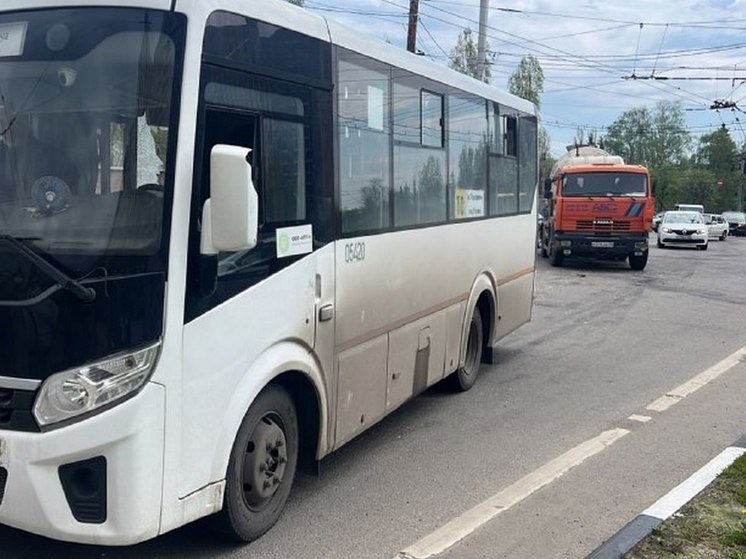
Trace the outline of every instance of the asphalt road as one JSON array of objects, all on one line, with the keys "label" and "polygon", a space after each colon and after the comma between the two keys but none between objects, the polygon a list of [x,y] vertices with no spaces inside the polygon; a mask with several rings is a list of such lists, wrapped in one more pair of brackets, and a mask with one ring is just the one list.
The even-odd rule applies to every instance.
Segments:
[{"label": "asphalt road", "polygon": [[[551,268],[545,259],[539,260],[533,321],[501,342],[496,365],[485,368],[473,391],[455,395],[438,388],[431,389],[324,461],[320,478],[300,476],[282,519],[267,535],[247,547],[226,544],[203,521],[129,549],[63,545],[0,526],[0,558],[269,558],[393,558],[454,521],[472,533],[436,555],[445,558],[581,558],[746,432],[746,362],[738,363],[666,409],[654,412],[649,405],[746,346],[746,238],[712,242],[709,251],[652,248],[647,269],[633,273],[625,263],[567,263],[563,268]],[[509,493],[515,497],[487,523],[469,526],[462,515]],[[557,464],[603,433],[617,433],[618,439],[577,463],[570,461],[558,475]]]}]

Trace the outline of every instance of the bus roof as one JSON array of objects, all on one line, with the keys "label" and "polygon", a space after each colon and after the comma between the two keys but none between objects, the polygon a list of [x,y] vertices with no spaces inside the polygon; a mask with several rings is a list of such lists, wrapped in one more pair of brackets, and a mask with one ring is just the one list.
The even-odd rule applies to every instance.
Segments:
[{"label": "bus roof", "polygon": [[222,10],[245,15],[255,19],[286,28],[359,53],[379,61],[414,73],[444,84],[506,105],[528,114],[536,115],[536,109],[532,103],[422,57],[351,29],[344,24],[311,12],[282,0],[175,0],[176,9],[190,13],[194,10],[210,13],[217,10]]},{"label": "bus roof", "polygon": [[414,73],[441,83],[511,107],[528,114],[537,115],[534,104],[505,91],[457,72],[423,57],[352,30],[344,24],[310,12],[283,0],[110,0],[105,3],[99,0],[3,0],[1,11],[30,9],[96,6],[133,7],[180,11],[193,15],[200,15],[206,19],[213,11],[222,10],[239,14],[295,31],[359,53],[382,62]]}]

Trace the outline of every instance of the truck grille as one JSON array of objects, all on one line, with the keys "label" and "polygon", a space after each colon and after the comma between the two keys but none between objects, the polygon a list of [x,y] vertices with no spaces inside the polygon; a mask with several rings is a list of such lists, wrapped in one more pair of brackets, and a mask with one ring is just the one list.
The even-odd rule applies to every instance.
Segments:
[{"label": "truck grille", "polygon": [[39,431],[39,427],[33,417],[32,412],[32,408],[35,396],[35,391],[5,388],[0,387],[0,430],[4,429],[8,430],[34,432]]},{"label": "truck grille", "polygon": [[627,232],[631,230],[631,222],[627,220],[595,219],[597,220],[578,220],[576,223],[576,229],[583,232],[614,233]]}]

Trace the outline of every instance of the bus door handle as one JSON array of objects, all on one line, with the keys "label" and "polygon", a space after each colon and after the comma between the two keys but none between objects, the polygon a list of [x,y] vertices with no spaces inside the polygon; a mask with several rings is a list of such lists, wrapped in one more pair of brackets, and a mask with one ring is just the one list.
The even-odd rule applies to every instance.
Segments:
[{"label": "bus door handle", "polygon": [[328,304],[321,307],[319,311],[319,321],[322,322],[328,321],[332,319],[334,315],[334,308],[333,304]]}]

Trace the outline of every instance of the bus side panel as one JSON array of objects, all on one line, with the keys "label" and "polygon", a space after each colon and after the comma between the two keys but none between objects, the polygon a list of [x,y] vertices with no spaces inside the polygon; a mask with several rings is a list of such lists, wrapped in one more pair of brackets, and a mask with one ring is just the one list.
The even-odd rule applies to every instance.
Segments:
[{"label": "bus side panel", "polygon": [[[300,371],[309,372],[314,359],[311,353],[315,337],[317,252],[278,272],[270,278],[237,295],[186,325],[184,329],[183,353],[182,464],[179,496],[184,496],[208,484],[224,478],[228,455],[239,424],[256,394],[276,375],[292,363],[297,369],[299,360],[307,361]],[[270,351],[271,363],[264,359],[269,349],[281,343],[288,343],[299,349],[280,355]]]},{"label": "bus side panel", "polygon": [[496,337],[493,343],[500,339],[531,319],[531,306],[526,304],[526,301],[531,301],[533,297],[533,291],[534,273],[514,278],[498,285],[499,312],[501,317],[497,324]]},{"label": "bus side panel", "polygon": [[[373,341],[376,346],[375,363],[366,363],[366,374],[377,375],[375,379],[353,382],[340,381],[336,411],[343,418],[337,422],[334,448],[338,447],[362,430],[359,417],[344,402],[374,399],[375,415],[365,419],[375,421],[458,367],[469,299],[478,276],[489,278],[485,285],[505,284],[507,301],[500,331],[502,336],[530,318],[535,252],[535,213],[496,219],[457,223],[348,239],[337,243],[336,272],[336,349],[340,358],[340,377],[348,375],[346,360],[355,347],[366,348]],[[491,343],[497,340],[496,327],[489,338]],[[514,281],[525,287],[516,290],[511,287]],[[384,347],[388,353],[382,358],[379,352]],[[365,391],[367,385],[374,386],[373,391]]]},{"label": "bus side panel", "polygon": [[336,424],[336,439],[341,443],[352,438],[380,419],[384,415],[386,384],[386,357],[388,349],[388,335],[383,335],[358,345],[339,354],[338,397]]},{"label": "bus side panel", "polygon": [[393,331],[389,334],[389,348],[386,411],[390,412],[414,394],[420,393],[428,386],[443,378],[446,342],[446,323],[447,311],[443,310]]}]

